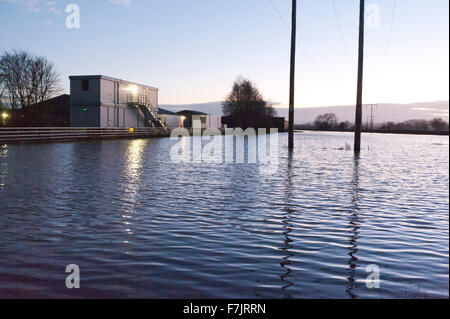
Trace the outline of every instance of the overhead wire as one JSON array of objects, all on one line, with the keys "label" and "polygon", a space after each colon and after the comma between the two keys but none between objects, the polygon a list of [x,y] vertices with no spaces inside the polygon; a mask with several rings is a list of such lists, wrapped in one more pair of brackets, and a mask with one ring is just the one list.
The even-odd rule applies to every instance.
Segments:
[{"label": "overhead wire", "polygon": [[338,27],[340,35],[340,36],[346,56],[347,59],[349,59],[349,53],[348,48],[346,43],[342,26],[337,8],[336,1],[334,0],[332,0],[332,3],[335,15],[337,22]]},{"label": "overhead wire", "polygon": [[393,28],[395,18],[397,9],[397,0],[393,0],[393,7],[390,24],[388,37],[388,41],[386,51],[385,58],[385,62],[383,78],[384,80],[386,73],[389,62],[389,58],[392,40]]},{"label": "overhead wire", "polygon": [[[317,65],[314,61],[311,56],[304,47],[303,45],[296,40],[296,44],[299,46],[303,53],[310,62],[316,72],[321,73],[320,70]],[[274,0],[268,0],[268,1],[283,23],[286,27],[289,32],[291,32],[291,27],[284,18],[278,8],[273,1]]]}]

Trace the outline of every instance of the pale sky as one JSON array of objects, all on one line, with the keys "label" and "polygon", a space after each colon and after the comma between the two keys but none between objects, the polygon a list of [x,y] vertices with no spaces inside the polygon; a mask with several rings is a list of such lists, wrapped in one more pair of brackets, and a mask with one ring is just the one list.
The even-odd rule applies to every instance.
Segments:
[{"label": "pale sky", "polygon": [[[219,101],[226,96],[235,78],[241,75],[254,81],[265,97],[279,106],[288,106],[290,31],[291,0],[238,0],[73,0],[69,1],[19,0],[0,0],[0,50],[19,48],[48,57],[55,65],[60,74],[64,91],[69,94],[69,74],[101,74],[159,87],[161,104],[186,104]],[[367,5],[376,5],[379,10],[379,26],[376,25],[376,15],[369,13],[366,33],[364,103],[401,103],[449,100],[449,4],[447,0],[367,0]],[[355,104],[358,21],[359,0],[335,0],[336,12],[332,0],[299,0],[296,107]],[[72,2],[80,7],[80,29],[67,29],[65,7]],[[397,7],[392,21],[394,2]]]}]

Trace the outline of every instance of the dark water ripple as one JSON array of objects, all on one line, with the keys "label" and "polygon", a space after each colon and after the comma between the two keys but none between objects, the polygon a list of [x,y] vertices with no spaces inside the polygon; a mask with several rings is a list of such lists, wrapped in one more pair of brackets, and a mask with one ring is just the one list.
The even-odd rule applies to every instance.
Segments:
[{"label": "dark water ripple", "polygon": [[[295,136],[298,147],[293,155],[287,155],[285,134],[280,136],[280,164],[276,174],[260,170],[259,165],[191,164],[172,165],[168,152],[174,143],[166,139],[4,146],[0,149],[0,297],[90,297],[217,298],[448,298],[449,160],[448,137],[388,135],[364,135],[365,149],[358,159],[350,152],[336,150],[352,142],[352,134],[306,133]],[[65,286],[67,264],[79,264],[81,271],[81,290],[68,290]],[[365,286],[366,266],[377,264],[381,270],[381,289],[370,290]]]}]

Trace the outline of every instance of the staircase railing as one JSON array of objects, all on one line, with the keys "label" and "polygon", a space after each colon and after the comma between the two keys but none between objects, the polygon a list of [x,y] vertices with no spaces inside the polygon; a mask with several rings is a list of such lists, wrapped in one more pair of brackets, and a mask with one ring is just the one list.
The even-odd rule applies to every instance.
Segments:
[{"label": "staircase railing", "polygon": [[163,122],[159,119],[158,109],[152,105],[147,96],[142,94],[128,94],[127,97],[127,101],[128,105],[136,106],[140,108],[144,113],[147,117],[146,111],[149,113],[150,117],[150,121],[154,123],[157,127],[166,128],[166,127]]},{"label": "staircase railing", "polygon": [[146,95],[142,94],[128,94],[127,97],[127,103],[130,105],[147,105],[148,103],[148,99]]}]

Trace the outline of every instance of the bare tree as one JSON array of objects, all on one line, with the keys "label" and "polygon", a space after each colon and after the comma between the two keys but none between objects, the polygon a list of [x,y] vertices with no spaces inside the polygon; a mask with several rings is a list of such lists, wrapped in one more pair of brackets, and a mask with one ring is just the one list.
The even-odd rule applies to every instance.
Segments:
[{"label": "bare tree", "polygon": [[31,73],[32,77],[31,81],[32,85],[32,98],[35,103],[42,102],[48,99],[56,94],[59,90],[59,76],[56,72],[53,64],[46,59],[42,57],[36,57],[33,62],[31,66]]},{"label": "bare tree", "polygon": [[3,103],[3,99],[5,94],[6,89],[3,78],[3,76],[0,72],[0,105],[4,104]]},{"label": "bare tree", "polygon": [[16,50],[4,52],[0,57],[0,68],[1,80],[0,91],[3,87],[3,98],[7,100],[11,108],[15,109],[24,107],[47,100],[56,94],[59,90],[59,76],[56,72],[53,64],[45,58],[34,56],[26,51]]},{"label": "bare tree", "polygon": [[277,112],[272,105],[268,105],[267,107],[266,105],[265,111],[265,115],[268,117],[276,117],[278,115]]},{"label": "bare tree", "polygon": [[224,116],[232,117],[237,127],[245,128],[254,127],[252,128],[266,127],[269,118],[277,115],[276,112],[272,106],[268,106],[262,95],[252,82],[243,78],[239,78],[234,82],[232,91],[228,95],[222,105]]},{"label": "bare tree", "polygon": [[337,116],[333,113],[327,113],[318,116],[315,121],[314,124],[317,129],[323,130],[327,130],[331,129],[336,128],[338,124],[338,120]]},{"label": "bare tree", "polygon": [[0,59],[0,73],[2,76],[5,89],[5,94],[12,109],[14,109],[27,105],[26,92],[27,87],[26,82],[27,71],[30,61],[26,52],[22,51],[12,51],[10,52],[5,52]]}]

